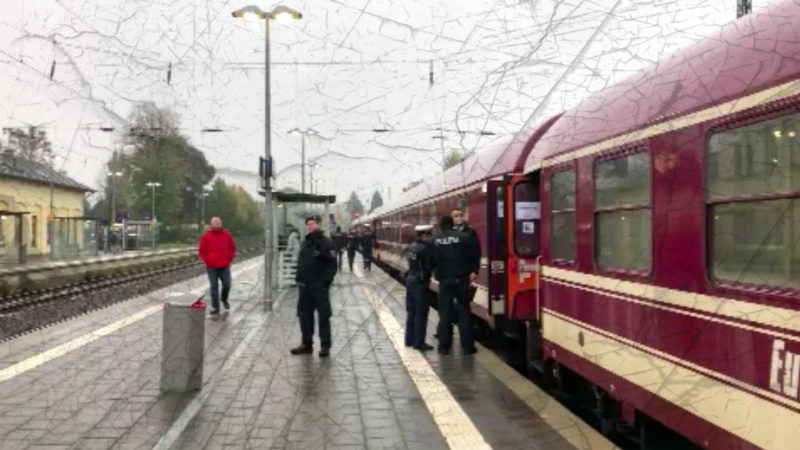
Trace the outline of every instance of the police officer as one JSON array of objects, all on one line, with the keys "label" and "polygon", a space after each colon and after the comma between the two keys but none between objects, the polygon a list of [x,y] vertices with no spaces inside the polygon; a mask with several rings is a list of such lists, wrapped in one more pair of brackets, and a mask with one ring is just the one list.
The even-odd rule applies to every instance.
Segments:
[{"label": "police officer", "polygon": [[336,231],[331,234],[331,240],[337,256],[337,263],[338,271],[342,271],[342,265],[343,253],[345,245],[346,238],[344,234],[341,230],[341,227],[337,226]]},{"label": "police officer", "polygon": [[364,269],[367,271],[371,271],[371,265],[372,261],[373,249],[375,237],[370,228],[369,229],[369,224],[366,224],[360,240],[360,245],[362,253],[363,259]]},{"label": "police officer", "polygon": [[347,257],[348,261],[349,269],[352,274],[353,271],[353,267],[355,255],[359,242],[359,238],[353,230],[350,230],[347,237],[346,243]]},{"label": "police officer", "polygon": [[[452,317],[457,312],[461,346],[465,355],[476,353],[472,331],[472,318],[470,308],[470,283],[476,279],[480,263],[480,258],[474,247],[475,243],[471,236],[467,234],[454,229],[454,223],[451,216],[443,216],[440,221],[440,233],[434,238],[434,256],[435,276],[439,284],[439,293],[438,302],[439,314],[438,335],[439,343],[438,350],[440,354],[449,354],[452,346]],[[454,298],[456,304],[454,309]]]},{"label": "police officer", "polygon": [[425,342],[429,307],[426,294],[430,278],[432,266],[432,251],[429,241],[432,228],[429,224],[415,227],[416,235],[415,239],[406,249],[406,259],[409,267],[406,277],[406,303],[407,317],[405,333],[405,345],[421,351],[427,351],[434,348]]},{"label": "police officer", "polygon": [[480,241],[474,228],[470,227],[466,222],[466,215],[460,207],[457,207],[452,210],[451,214],[454,224],[454,229],[469,235],[473,241],[471,248],[473,253],[472,258],[477,257],[478,263],[480,263],[481,251]]},{"label": "police officer", "polygon": [[319,227],[321,220],[319,216],[314,215],[305,218],[305,225],[307,232],[299,253],[296,278],[299,289],[299,297],[297,310],[302,336],[302,344],[290,351],[294,355],[313,353],[314,313],[316,309],[319,321],[319,330],[321,349],[319,353],[319,357],[328,357],[331,344],[330,317],[332,313],[329,295],[329,291],[337,269],[335,250],[331,241],[327,238]]}]

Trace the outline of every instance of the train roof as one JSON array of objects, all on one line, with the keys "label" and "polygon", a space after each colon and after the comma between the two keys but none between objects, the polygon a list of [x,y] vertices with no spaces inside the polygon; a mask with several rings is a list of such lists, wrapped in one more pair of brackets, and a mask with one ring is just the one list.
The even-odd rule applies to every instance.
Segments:
[{"label": "train roof", "polygon": [[790,0],[762,8],[723,27],[718,31],[634,76],[591,95],[574,108],[566,112],[538,143],[534,152],[530,152],[525,163],[525,172],[539,169],[550,158],[658,123],[763,90],[795,79],[800,70],[800,0]]},{"label": "train roof", "polygon": [[554,116],[526,132],[499,137],[487,145],[478,149],[468,156],[460,163],[439,174],[426,179],[420,184],[402,194],[394,201],[380,207],[371,213],[359,219],[359,223],[368,222],[375,218],[398,209],[407,205],[418,203],[437,197],[448,192],[455,191],[478,182],[508,173],[522,171],[527,154],[533,146],[534,142],[554,123],[559,116]]}]

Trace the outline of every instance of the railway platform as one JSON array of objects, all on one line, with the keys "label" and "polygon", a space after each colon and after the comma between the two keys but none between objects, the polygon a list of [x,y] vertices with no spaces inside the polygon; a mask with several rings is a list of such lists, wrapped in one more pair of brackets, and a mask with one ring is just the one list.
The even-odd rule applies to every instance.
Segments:
[{"label": "railway platform", "polygon": [[[280,291],[272,312],[263,312],[259,258],[239,262],[232,268],[234,283],[230,299],[232,311],[207,321],[203,388],[192,393],[162,393],[159,388],[162,326],[161,304],[173,292],[202,293],[206,288],[206,278],[200,277],[0,343],[0,440],[3,449],[32,448],[192,448],[314,449],[319,448],[401,448],[596,449],[613,448],[612,444],[482,346],[476,355],[464,356],[456,349],[451,355],[425,354],[403,346],[404,292],[401,286],[376,269],[371,273],[339,273],[331,292],[333,345],[329,359],[314,355],[292,356],[288,350],[301,341],[295,313],[297,289]],[[437,313],[431,310],[428,342],[432,343]]]}]

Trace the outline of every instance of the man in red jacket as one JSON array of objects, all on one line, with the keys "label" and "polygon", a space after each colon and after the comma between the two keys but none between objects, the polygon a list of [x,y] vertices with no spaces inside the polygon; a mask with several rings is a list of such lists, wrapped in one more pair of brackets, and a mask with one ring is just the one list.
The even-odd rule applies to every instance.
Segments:
[{"label": "man in red jacket", "polygon": [[228,297],[231,285],[231,278],[230,265],[235,255],[235,243],[230,233],[222,228],[222,220],[218,217],[213,217],[210,222],[211,228],[201,236],[198,247],[198,254],[205,264],[210,282],[212,305],[211,315],[218,315],[220,310],[218,287],[218,280],[222,280],[222,303],[226,310],[230,309]]}]

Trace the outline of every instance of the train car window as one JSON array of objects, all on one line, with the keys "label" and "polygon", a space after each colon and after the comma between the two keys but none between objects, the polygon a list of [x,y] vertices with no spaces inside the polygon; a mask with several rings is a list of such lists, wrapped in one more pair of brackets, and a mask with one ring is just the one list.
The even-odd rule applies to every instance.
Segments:
[{"label": "train car window", "polygon": [[594,170],[595,235],[595,263],[603,269],[649,272],[651,265],[651,259],[650,156],[648,152],[640,152],[615,158],[595,161]]},{"label": "train car window", "polygon": [[550,185],[551,190],[550,201],[551,214],[550,219],[551,224],[550,231],[550,252],[552,260],[559,260],[570,261],[574,260],[575,246],[575,185],[576,179],[574,169],[569,169],[552,174]]},{"label": "train car window", "polygon": [[516,254],[521,257],[534,257],[538,255],[539,249],[539,242],[540,204],[538,194],[538,183],[525,181],[514,184],[513,190],[514,212],[514,249]]},{"label": "train car window", "polygon": [[796,289],[800,288],[800,233],[797,226],[800,220],[800,115],[796,113],[712,134],[708,140],[707,155],[707,206],[710,256],[709,261],[711,277],[719,281]]}]

